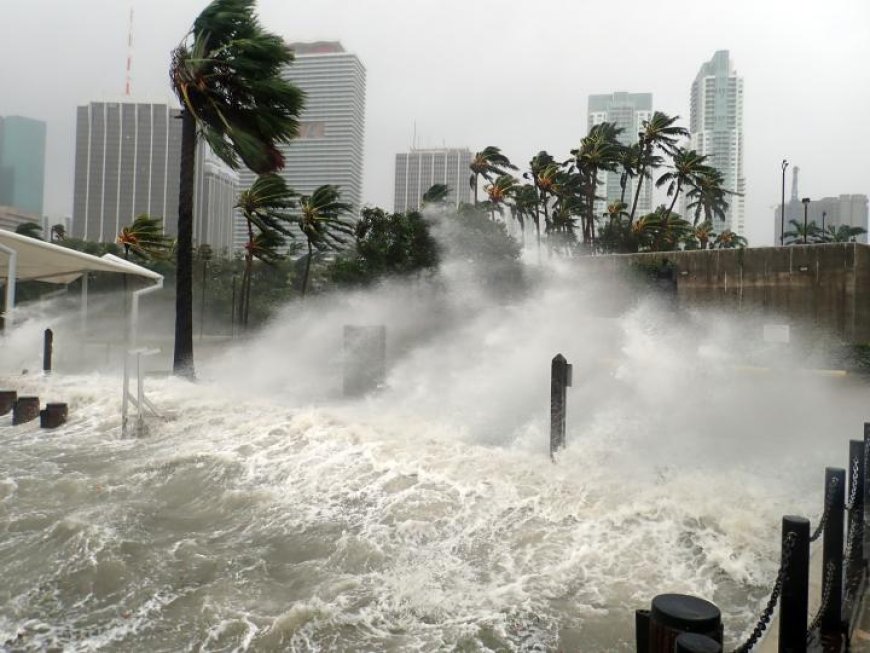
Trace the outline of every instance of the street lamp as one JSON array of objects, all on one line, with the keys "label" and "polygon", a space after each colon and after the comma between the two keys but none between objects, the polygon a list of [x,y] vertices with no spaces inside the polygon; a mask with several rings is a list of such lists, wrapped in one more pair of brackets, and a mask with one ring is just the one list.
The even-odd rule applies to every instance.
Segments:
[{"label": "street lamp", "polygon": [[808,206],[810,202],[810,197],[806,197],[801,200],[804,206],[804,221],[803,240],[804,244],[807,244],[807,226]]},{"label": "street lamp", "polygon": [[821,218],[821,227],[823,235],[824,235],[825,229],[825,225],[826,211],[822,211]]},{"label": "street lamp", "polygon": [[783,246],[784,242],[785,204],[785,180],[786,170],[789,165],[788,160],[783,159],[781,164],[782,170],[782,186],[781,209],[781,225],[780,246]]}]

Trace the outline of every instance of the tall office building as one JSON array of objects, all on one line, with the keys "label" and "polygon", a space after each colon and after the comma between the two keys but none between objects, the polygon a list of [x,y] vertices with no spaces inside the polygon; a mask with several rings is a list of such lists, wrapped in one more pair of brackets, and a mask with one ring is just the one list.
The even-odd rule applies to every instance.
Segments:
[{"label": "tall office building", "polygon": [[46,133],[46,126],[44,122],[21,116],[8,116],[0,119],[0,206],[6,206],[40,216],[43,211]]},{"label": "tall office building", "polygon": [[[363,152],[366,71],[356,55],[345,51],[339,42],[289,43],[295,54],[295,61],[285,70],[284,77],[306,93],[305,103],[300,118],[299,135],[290,143],[280,147],[285,159],[285,167],[280,173],[291,187],[300,194],[309,195],[319,186],[329,184],[339,186],[342,200],[351,204],[356,213],[362,202]],[[240,173],[240,188],[245,189],[253,183],[256,175],[246,170]],[[237,222],[237,247],[241,247],[247,238],[244,231]]]},{"label": "tall office building", "polygon": [[720,50],[715,53],[712,59],[702,65],[692,85],[690,105],[690,132],[691,148],[707,157],[707,163],[721,172],[724,179],[724,188],[737,194],[728,197],[729,205],[724,220],[714,219],[714,228],[718,231],[728,228],[740,235],[745,235],[745,196],[743,121],[743,78],[738,76],[731,63],[728,50]]},{"label": "tall office building", "polygon": [[215,256],[231,256],[235,249],[235,204],[237,200],[239,175],[220,160],[202,140],[197,144],[194,196],[194,226],[193,239],[194,245],[208,244]]},{"label": "tall office building", "polygon": [[95,102],[78,107],[77,114],[73,216],[73,236],[87,240],[102,242],[113,242],[122,228],[143,213],[162,221],[164,233],[176,235],[179,182],[181,129],[180,110],[163,103],[142,103],[126,100],[115,102]]},{"label": "tall office building", "polygon": [[468,183],[472,153],[467,149],[452,148],[448,149],[413,149],[408,153],[400,153],[396,155],[395,166],[395,179],[394,212],[402,212],[419,209],[423,195],[433,184],[446,184],[449,190],[447,202],[458,208],[459,204],[473,202],[473,193]]},{"label": "tall office building", "polygon": [[[622,130],[618,137],[619,142],[627,146],[636,143],[644,121],[649,119],[653,112],[652,107],[653,97],[651,93],[637,93],[618,92],[611,94],[590,95],[588,101],[588,123],[587,132],[594,126],[603,122],[613,123]],[[601,216],[609,203],[622,198],[621,175],[620,171],[602,172],[599,176],[599,195],[607,199],[596,201],[595,215]],[[636,215],[643,215],[653,210],[652,201],[653,184],[647,178],[642,185],[637,208]],[[630,211],[632,205],[636,187],[636,179],[627,179],[624,197]]]}]

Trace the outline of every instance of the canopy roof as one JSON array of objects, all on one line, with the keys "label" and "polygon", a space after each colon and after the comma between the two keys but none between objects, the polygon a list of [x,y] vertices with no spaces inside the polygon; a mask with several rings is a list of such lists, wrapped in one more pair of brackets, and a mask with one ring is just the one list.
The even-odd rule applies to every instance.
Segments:
[{"label": "canopy roof", "polygon": [[[60,284],[70,283],[86,272],[105,272],[127,274],[154,280],[162,279],[162,275],[110,254],[98,257],[64,247],[0,229],[0,244],[16,251],[17,257],[15,276],[18,281],[35,280]],[[6,281],[8,275],[7,265],[0,265],[0,280]],[[9,254],[0,250],[0,260],[5,260]]]}]

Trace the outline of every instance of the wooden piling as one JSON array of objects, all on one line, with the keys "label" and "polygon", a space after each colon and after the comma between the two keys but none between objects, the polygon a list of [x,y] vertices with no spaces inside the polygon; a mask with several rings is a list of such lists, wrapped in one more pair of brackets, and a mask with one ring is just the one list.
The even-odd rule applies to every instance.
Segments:
[{"label": "wooden piling", "polygon": [[53,331],[49,328],[44,330],[43,368],[43,372],[46,374],[50,374],[52,370],[53,339]]},{"label": "wooden piling", "polygon": [[26,396],[28,397],[19,397],[15,403],[13,409],[13,425],[19,425],[34,420],[39,416],[40,408],[39,397]]},{"label": "wooden piling", "polygon": [[12,411],[17,399],[17,391],[11,390],[2,390],[0,393],[0,415],[5,415]]},{"label": "wooden piling", "polygon": [[809,565],[810,524],[808,519],[797,516],[784,516],[782,520],[782,562],[785,566],[780,604],[779,653],[806,653],[807,649],[806,637],[808,621]]},{"label": "wooden piling", "polygon": [[66,403],[48,403],[45,408],[40,413],[40,428],[55,428],[67,422],[68,414],[68,407]]},{"label": "wooden piling", "polygon": [[572,386],[572,367],[560,352],[552,359],[551,366],[550,446],[550,454],[553,459],[555,453],[565,447],[566,419],[566,409],[567,387]]}]

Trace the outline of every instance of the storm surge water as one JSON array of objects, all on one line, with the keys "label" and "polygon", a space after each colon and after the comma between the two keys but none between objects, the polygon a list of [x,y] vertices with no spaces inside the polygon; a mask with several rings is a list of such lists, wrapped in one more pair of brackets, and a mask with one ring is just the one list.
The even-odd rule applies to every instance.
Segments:
[{"label": "storm surge water", "polygon": [[[120,380],[117,374],[20,374],[27,324],[17,346],[3,349],[4,386],[71,404],[71,422],[55,431],[40,431],[36,425],[0,426],[0,648],[5,650],[208,651],[633,651],[633,612],[659,593],[674,591],[701,595],[723,608],[729,643],[748,633],[771,588],[778,564],[780,518],[785,512],[819,518],[824,465],[844,465],[847,442],[867,416],[865,387],[800,372],[786,351],[770,351],[752,319],[676,310],[647,295],[612,308],[613,287],[587,279],[576,267],[541,268],[525,293],[495,299],[453,262],[434,280],[397,284],[289,306],[261,333],[199,364],[200,383],[149,378],[150,399],[165,413],[141,438],[120,437]],[[387,387],[359,400],[340,398],[343,324],[385,324],[389,333]],[[574,364],[574,387],[569,391],[567,448],[553,464],[548,455],[549,360],[560,351]]]}]

